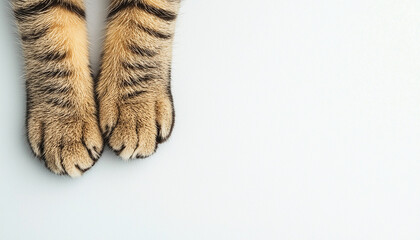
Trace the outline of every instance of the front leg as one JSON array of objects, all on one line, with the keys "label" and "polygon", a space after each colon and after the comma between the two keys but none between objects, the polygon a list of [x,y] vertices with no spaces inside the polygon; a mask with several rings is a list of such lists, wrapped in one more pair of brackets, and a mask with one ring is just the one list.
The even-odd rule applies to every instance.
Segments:
[{"label": "front leg", "polygon": [[111,148],[124,159],[141,158],[149,156],[155,152],[158,144],[164,141],[170,136],[174,122],[174,113],[170,85],[170,76],[172,49],[172,43],[177,13],[179,6],[179,1],[161,0],[113,0],[111,2],[102,62],[96,89],[99,102],[100,124],[101,129]]},{"label": "front leg", "polygon": [[30,145],[35,155],[44,160],[47,167],[56,174],[66,174],[74,177],[79,176],[95,164],[101,154],[103,142],[97,121],[92,78],[89,67],[87,34],[83,0],[14,0],[13,6],[21,37],[25,61],[27,97],[27,132]]}]

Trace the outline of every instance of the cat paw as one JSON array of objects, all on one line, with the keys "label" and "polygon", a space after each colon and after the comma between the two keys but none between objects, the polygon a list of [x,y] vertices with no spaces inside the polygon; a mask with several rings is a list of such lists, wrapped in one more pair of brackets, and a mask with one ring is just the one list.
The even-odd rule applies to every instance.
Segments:
[{"label": "cat paw", "polygon": [[100,102],[100,127],[109,146],[118,155],[125,160],[143,158],[150,156],[156,151],[158,144],[167,140],[171,134],[174,123],[174,113],[171,93],[169,89],[164,91],[145,90],[129,92],[115,100],[109,99],[102,99]]},{"label": "cat paw", "polygon": [[85,118],[68,115],[56,116],[48,116],[48,113],[38,114],[31,113],[28,117],[27,124],[28,139],[31,147],[35,155],[39,158],[44,161],[47,168],[54,173],[60,175],[68,175],[72,177],[78,177],[91,168],[98,161],[103,149],[103,140],[95,117],[85,117]]}]

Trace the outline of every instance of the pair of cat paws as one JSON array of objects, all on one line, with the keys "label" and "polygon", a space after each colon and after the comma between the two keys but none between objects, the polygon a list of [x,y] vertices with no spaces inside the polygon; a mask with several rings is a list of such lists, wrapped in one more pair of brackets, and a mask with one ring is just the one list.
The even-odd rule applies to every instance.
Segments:
[{"label": "pair of cat paws", "polygon": [[174,122],[174,113],[171,94],[169,87],[145,90],[128,96],[117,96],[110,97],[106,94],[100,94],[96,108],[94,102],[90,101],[68,102],[55,102],[53,106],[45,104],[32,104],[32,100],[28,99],[27,133],[30,145],[35,155],[44,161],[47,168],[56,174],[74,177],[80,176],[94,165],[101,155],[106,142],[114,152],[125,160],[148,157],[156,151],[158,144],[164,142],[171,134]]}]

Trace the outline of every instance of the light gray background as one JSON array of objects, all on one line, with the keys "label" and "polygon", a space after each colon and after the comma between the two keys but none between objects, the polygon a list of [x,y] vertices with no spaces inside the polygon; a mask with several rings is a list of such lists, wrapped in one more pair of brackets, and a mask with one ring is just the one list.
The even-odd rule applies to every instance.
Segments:
[{"label": "light gray background", "polygon": [[[0,15],[1,86],[0,91],[1,158],[0,165],[0,239],[180,239],[184,240],[283,239],[325,240],[420,239],[420,0],[276,0],[222,0],[210,1],[184,0],[180,13],[174,49],[173,90],[177,113],[176,127],[171,140],[160,147],[156,155],[146,160],[124,163],[107,149],[97,165],[82,178],[76,180],[52,175],[31,155],[26,142],[24,126],[25,98],[21,56],[8,3],[2,0]],[[91,57],[95,70],[98,64],[106,1],[88,0],[88,20],[92,46]]]}]

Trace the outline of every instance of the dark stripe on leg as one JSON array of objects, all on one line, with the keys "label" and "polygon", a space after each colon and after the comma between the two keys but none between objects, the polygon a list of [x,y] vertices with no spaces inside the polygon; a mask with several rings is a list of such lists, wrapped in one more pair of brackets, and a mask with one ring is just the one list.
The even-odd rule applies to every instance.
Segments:
[{"label": "dark stripe on leg", "polygon": [[119,4],[110,10],[110,12],[107,18],[111,18],[121,11],[126,9],[129,8],[133,8],[135,7],[140,9],[163,20],[167,21],[171,21],[175,20],[177,16],[176,13],[144,4],[142,1],[137,2],[131,1],[123,1],[123,2]]},{"label": "dark stripe on leg", "polygon": [[134,78],[129,78],[129,79],[124,81],[121,83],[122,87],[131,87],[135,86],[140,85],[145,82],[157,78],[153,75],[151,75],[149,74],[142,77]]},{"label": "dark stripe on leg", "polygon": [[67,55],[67,53],[53,52],[48,52],[50,53],[46,53],[42,58],[41,56],[40,60],[45,61],[59,61],[65,59]]},{"label": "dark stripe on leg", "polygon": [[33,42],[41,38],[47,34],[48,28],[45,28],[38,31],[35,31],[31,33],[24,35],[21,36],[22,41],[27,42]]},{"label": "dark stripe on leg", "polygon": [[146,57],[152,57],[156,55],[158,54],[154,51],[149,49],[146,49],[136,45],[130,45],[129,48],[132,53]]},{"label": "dark stripe on leg", "polygon": [[35,54],[31,56],[28,56],[32,59],[44,62],[56,61],[60,61],[66,58],[67,54],[68,53],[61,53],[57,51],[58,52],[48,52],[41,54]]},{"label": "dark stripe on leg", "polygon": [[45,13],[54,7],[60,7],[66,9],[66,10],[75,14],[83,19],[85,19],[86,15],[84,10],[81,8],[71,3],[58,0],[50,0],[48,1],[43,1],[30,5],[29,6],[17,9],[14,12],[15,16],[18,21],[23,21],[28,17]]},{"label": "dark stripe on leg", "polygon": [[139,24],[136,24],[136,26],[142,30],[144,32],[151,36],[162,39],[168,39],[172,38],[172,35],[170,34],[162,33],[153,29],[145,27]]},{"label": "dark stripe on leg", "polygon": [[138,63],[133,63],[123,62],[122,64],[123,68],[127,69],[128,70],[142,70],[153,69],[157,68],[157,66],[145,65]]},{"label": "dark stripe on leg", "polygon": [[171,21],[175,20],[177,16],[176,13],[162,9],[147,5],[142,2],[141,2],[137,4],[137,8],[138,7],[151,14],[159,18],[167,21]]},{"label": "dark stripe on leg", "polygon": [[71,71],[67,70],[56,70],[52,71],[48,71],[41,74],[44,76],[50,78],[65,77],[69,77],[72,73]]},{"label": "dark stripe on leg", "polygon": [[52,86],[46,85],[48,86],[43,86],[40,90],[42,93],[47,94],[51,94],[68,95],[70,92],[70,88],[66,86]]},{"label": "dark stripe on leg", "polygon": [[138,90],[140,91],[135,91],[135,92],[124,95],[123,98],[125,100],[139,96],[145,93],[146,93],[146,91]]},{"label": "dark stripe on leg", "polygon": [[65,109],[72,108],[73,106],[73,104],[68,100],[58,99],[52,98],[54,99],[50,99],[46,101],[46,103],[51,105],[54,106],[62,108],[67,108]]}]

